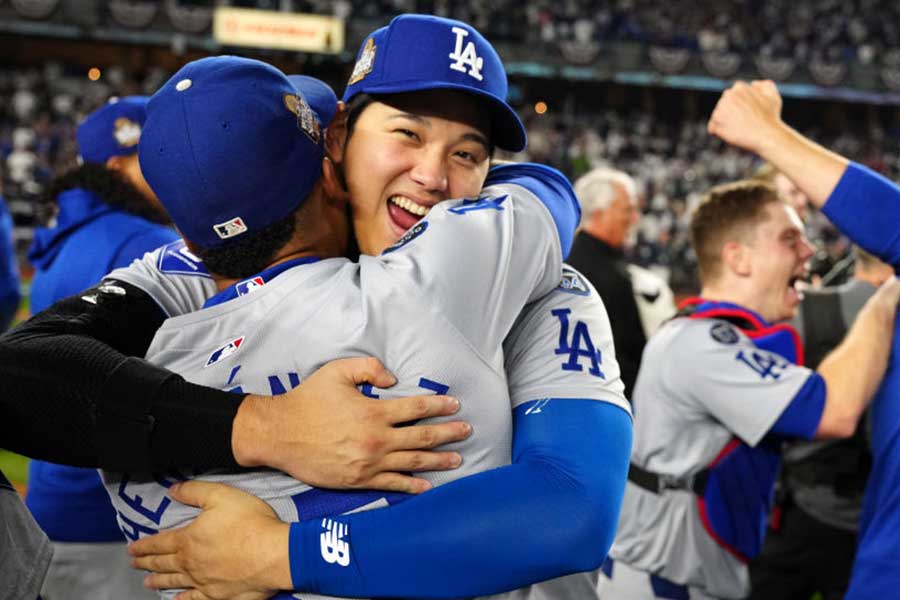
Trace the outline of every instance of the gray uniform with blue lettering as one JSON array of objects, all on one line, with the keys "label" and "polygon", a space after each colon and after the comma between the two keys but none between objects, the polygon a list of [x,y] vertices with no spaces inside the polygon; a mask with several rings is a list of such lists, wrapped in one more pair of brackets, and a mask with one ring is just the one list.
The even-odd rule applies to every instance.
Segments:
[{"label": "gray uniform with blue lettering", "polygon": [[[338,260],[294,267],[249,295],[166,323],[147,357],[184,374],[188,379],[228,389],[240,384],[243,390],[269,393],[291,386],[330,359],[370,353],[381,358],[401,380],[394,389],[373,391],[381,397],[423,393],[442,383],[462,401],[462,417],[476,425],[473,437],[454,447],[464,455],[464,467],[451,473],[424,474],[436,484],[510,462],[511,408],[533,399],[552,397],[588,398],[611,402],[628,411],[614,357],[609,323],[600,299],[585,280],[567,266],[560,286],[547,261],[559,246],[547,246],[548,215],[532,200],[516,198],[530,193],[512,185],[487,189],[494,194],[510,194],[512,203],[528,201],[535,218],[515,223],[493,209],[456,215],[447,211],[452,205],[433,210],[422,238],[380,258],[363,257],[360,267]],[[134,284],[155,298],[169,315],[180,315],[195,310],[216,290],[195,259],[178,243],[151,254],[110,276]],[[110,490],[125,528],[133,535],[175,525],[175,514],[180,524],[196,515],[194,509],[166,506],[155,523],[165,489],[151,482],[138,489],[133,481],[109,478]],[[303,517],[302,495],[309,487],[272,471],[237,477],[203,476],[235,484],[267,499],[285,521]],[[579,598],[594,590],[590,575],[578,574],[513,592],[514,598],[556,598],[560,589],[577,589]],[[600,352],[595,363],[577,355],[558,354],[564,320],[584,322],[593,338],[579,341],[582,352],[588,343]],[[470,243],[452,221],[472,218],[493,219],[492,242],[487,249],[483,240]],[[507,382],[499,343],[524,302],[552,288],[557,288],[526,307],[504,345]],[[561,369],[569,359],[585,365],[581,371]],[[515,248],[528,247],[513,253],[513,234],[520,239]],[[297,346],[297,356],[283,350]],[[277,348],[273,357],[264,348]],[[205,366],[218,351],[217,361]],[[385,504],[375,498],[371,507]],[[514,271],[526,277],[509,277]]]},{"label": "gray uniform with blue lettering", "polygon": [[[709,465],[734,436],[751,446],[758,444],[813,372],[758,347],[741,331],[721,320],[680,318],[667,322],[647,344],[634,392],[635,427],[631,462],[651,472],[684,479]],[[638,588],[633,577],[616,578],[616,567],[622,562],[634,569],[698,589],[702,593],[719,598],[744,598],[749,590],[747,565],[722,548],[703,527],[695,493],[684,490],[668,490],[661,494],[652,493],[628,481],[616,537],[610,556],[614,561],[612,580],[601,577],[600,596],[612,598],[655,598],[648,584]],[[761,364],[772,365],[768,372],[758,369]]]}]

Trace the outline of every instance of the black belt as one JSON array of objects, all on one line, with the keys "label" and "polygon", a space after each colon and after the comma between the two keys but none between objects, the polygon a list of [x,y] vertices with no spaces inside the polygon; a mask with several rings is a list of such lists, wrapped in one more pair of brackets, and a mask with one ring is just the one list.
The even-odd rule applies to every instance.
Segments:
[{"label": "black belt", "polygon": [[709,469],[705,468],[695,474],[684,477],[677,477],[651,472],[631,463],[628,474],[628,480],[640,487],[650,492],[660,494],[667,490],[682,490],[691,491],[701,497],[704,493],[709,474]]}]

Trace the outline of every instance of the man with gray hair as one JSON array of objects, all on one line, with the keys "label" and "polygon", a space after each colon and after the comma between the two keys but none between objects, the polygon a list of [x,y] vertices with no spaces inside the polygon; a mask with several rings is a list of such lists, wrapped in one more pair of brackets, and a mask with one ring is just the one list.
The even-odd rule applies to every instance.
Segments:
[{"label": "man with gray hair", "polygon": [[617,360],[619,361],[626,397],[630,398],[646,340],[654,328],[648,321],[655,321],[649,315],[659,313],[658,306],[663,306],[668,316],[675,312],[671,291],[663,281],[649,271],[627,263],[623,251],[633,229],[641,217],[637,204],[637,190],[634,180],[626,173],[609,168],[595,168],[575,181],[574,189],[582,209],[582,220],[567,262],[584,274],[598,291],[607,309],[610,318]]}]

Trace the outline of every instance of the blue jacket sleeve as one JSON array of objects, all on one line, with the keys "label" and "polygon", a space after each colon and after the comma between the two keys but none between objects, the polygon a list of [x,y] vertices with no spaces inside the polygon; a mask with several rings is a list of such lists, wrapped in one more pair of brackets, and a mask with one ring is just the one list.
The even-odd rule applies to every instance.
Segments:
[{"label": "blue jacket sleeve", "polygon": [[853,242],[895,268],[900,268],[900,187],[882,176],[859,164],[851,163],[823,207],[823,212],[841,232],[848,236]]},{"label": "blue jacket sleeve", "polygon": [[[290,534],[291,573],[296,590],[341,596],[447,598],[498,593],[574,572],[598,569],[612,543],[625,486],[631,446],[632,424],[630,416],[618,406],[591,400],[555,399],[528,413],[537,402],[524,403],[514,413],[513,464],[458,480],[384,509],[292,524]],[[325,562],[320,544],[326,543],[326,521],[350,553],[346,566]]]}]

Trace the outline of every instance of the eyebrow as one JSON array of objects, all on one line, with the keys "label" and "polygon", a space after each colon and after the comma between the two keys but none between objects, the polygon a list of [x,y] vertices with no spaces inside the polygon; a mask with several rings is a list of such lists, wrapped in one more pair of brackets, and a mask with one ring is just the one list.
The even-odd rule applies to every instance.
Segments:
[{"label": "eyebrow", "polygon": [[[413,113],[400,111],[389,116],[387,120],[406,119],[414,121],[422,125],[427,128],[431,128],[431,123],[426,117]],[[486,152],[490,153],[490,144],[487,138],[482,134],[475,132],[466,132],[461,137],[461,141],[472,141],[483,146]]]}]

